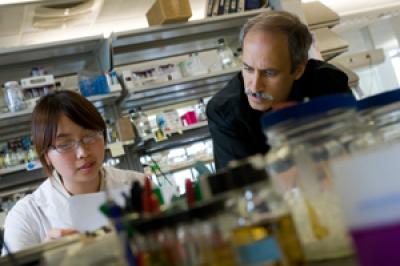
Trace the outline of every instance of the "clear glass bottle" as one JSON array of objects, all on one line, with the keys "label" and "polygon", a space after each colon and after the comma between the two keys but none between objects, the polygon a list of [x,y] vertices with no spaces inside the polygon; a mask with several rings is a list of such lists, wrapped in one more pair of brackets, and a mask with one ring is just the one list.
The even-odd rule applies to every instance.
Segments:
[{"label": "clear glass bottle", "polygon": [[140,129],[140,130],[142,133],[142,137],[148,137],[152,135],[152,132],[150,124],[148,117],[146,113],[142,111],[140,107],[138,107],[138,124],[137,124]]},{"label": "clear glass bottle", "polygon": [[232,50],[227,46],[226,47],[225,40],[222,38],[218,40],[218,45],[217,52],[219,56],[223,69],[228,69],[233,67],[234,62],[234,58]]},{"label": "clear glass bottle", "polygon": [[188,60],[186,65],[187,71],[189,76],[193,76],[205,74],[207,73],[207,70],[200,58],[198,53],[196,52],[194,52],[189,54],[189,60]]},{"label": "clear glass bottle", "polygon": [[3,151],[0,151],[0,169],[6,168],[5,167],[5,151],[1,150]]},{"label": "clear glass bottle", "polygon": [[14,112],[22,110],[26,108],[26,104],[23,100],[23,94],[21,88],[18,83],[19,82],[13,81],[9,81],[4,84],[5,91],[4,94],[7,105],[10,112]]},{"label": "clear glass bottle", "polygon": [[4,167],[7,168],[13,166],[12,163],[11,154],[9,149],[8,148],[5,150],[4,159]]},{"label": "clear glass bottle", "polygon": [[198,121],[205,121],[207,120],[206,113],[206,106],[203,99],[200,99],[197,105],[196,106],[195,111],[197,118]]},{"label": "clear glass bottle", "polygon": [[26,153],[24,149],[23,150],[23,146],[21,140],[19,140],[16,142],[17,156],[18,164],[22,164],[26,163]]},{"label": "clear glass bottle", "polygon": [[329,165],[331,160],[349,155],[348,146],[355,138],[353,123],[356,119],[355,110],[355,100],[353,96],[340,94],[315,98],[310,101],[267,114],[262,119],[263,128],[271,149],[266,156],[267,164],[267,170],[284,196],[290,208],[308,260],[315,260],[342,257],[348,255],[352,252],[351,243],[344,220],[343,213],[330,171]]},{"label": "clear glass bottle", "polygon": [[27,158],[28,162],[36,161],[37,159],[37,155],[33,147],[30,147],[28,151]]}]

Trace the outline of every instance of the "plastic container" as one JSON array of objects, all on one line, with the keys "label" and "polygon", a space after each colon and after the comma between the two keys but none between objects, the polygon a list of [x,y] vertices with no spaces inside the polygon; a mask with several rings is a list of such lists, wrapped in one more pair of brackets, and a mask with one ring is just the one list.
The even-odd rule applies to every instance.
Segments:
[{"label": "plastic container", "polygon": [[381,265],[379,266],[400,265],[400,255],[397,248],[400,244],[400,181],[399,177],[400,167],[398,159],[400,155],[400,108],[400,90],[395,90],[376,95],[365,99],[358,102],[359,118],[365,128],[359,127],[358,131],[368,136],[367,141],[354,141],[350,156],[336,160],[332,165],[332,172],[337,184],[337,189],[342,200],[345,216],[349,227],[360,265],[364,266]]},{"label": "plastic container", "polygon": [[331,160],[348,154],[347,145],[355,138],[353,128],[356,115],[355,108],[356,103],[353,95],[335,95],[316,98],[308,102],[303,103],[264,115],[262,119],[263,129],[271,148],[266,157],[268,171],[275,181],[279,189],[283,194],[290,207],[308,260],[315,260],[341,257],[348,255],[352,252],[351,245],[339,200],[335,190],[334,183],[329,168],[329,164]]},{"label": "plastic container", "polygon": [[6,103],[8,108],[10,112],[14,112],[22,110],[26,108],[26,104],[23,100],[23,96],[21,88],[18,83],[19,82],[13,81],[9,81],[4,84],[5,91],[4,94]]},{"label": "plastic container", "polygon": [[183,125],[188,126],[194,124],[196,124],[198,122],[197,117],[195,111],[189,111],[182,115],[181,118]]}]

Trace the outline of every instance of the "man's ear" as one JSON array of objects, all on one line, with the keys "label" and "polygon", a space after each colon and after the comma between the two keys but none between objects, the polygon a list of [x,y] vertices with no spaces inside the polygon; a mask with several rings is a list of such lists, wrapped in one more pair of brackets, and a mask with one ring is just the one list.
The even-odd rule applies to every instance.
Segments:
[{"label": "man's ear", "polygon": [[307,63],[308,62],[304,62],[304,63],[299,64],[295,70],[294,73],[294,79],[297,80],[302,76],[305,70]]}]

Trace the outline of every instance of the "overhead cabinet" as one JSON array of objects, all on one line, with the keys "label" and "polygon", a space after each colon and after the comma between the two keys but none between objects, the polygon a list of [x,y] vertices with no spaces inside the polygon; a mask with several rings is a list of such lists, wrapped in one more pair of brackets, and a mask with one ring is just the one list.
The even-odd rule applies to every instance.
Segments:
[{"label": "overhead cabinet", "polygon": [[312,1],[314,2],[305,3],[302,5],[305,17],[308,23],[308,27],[312,30],[320,28],[331,28],[340,23],[340,18],[338,14],[320,2],[318,1]]},{"label": "overhead cabinet", "polygon": [[31,69],[34,67],[42,66],[47,72],[52,74],[57,77],[71,75],[80,73],[85,69],[99,73],[110,70],[110,49],[108,41],[102,35],[57,42],[52,43],[5,49],[0,50],[0,84],[10,80],[19,80],[30,75]]},{"label": "overhead cabinet", "polygon": [[319,1],[315,1],[311,2],[302,4],[303,9],[305,18],[307,22],[309,28],[314,34],[318,49],[319,49],[324,60],[328,61],[329,60],[348,50],[348,43],[339,36],[339,35],[330,29],[339,24],[340,18],[338,14],[323,4]]}]

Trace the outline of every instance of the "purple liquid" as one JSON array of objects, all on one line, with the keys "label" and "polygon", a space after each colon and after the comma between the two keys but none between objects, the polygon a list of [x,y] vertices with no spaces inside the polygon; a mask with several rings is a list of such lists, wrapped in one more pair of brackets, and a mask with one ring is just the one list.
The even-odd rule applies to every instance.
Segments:
[{"label": "purple liquid", "polygon": [[400,223],[395,225],[388,225],[372,227],[372,228],[352,230],[351,233],[355,247],[356,247],[359,262],[361,266],[400,266]]}]

